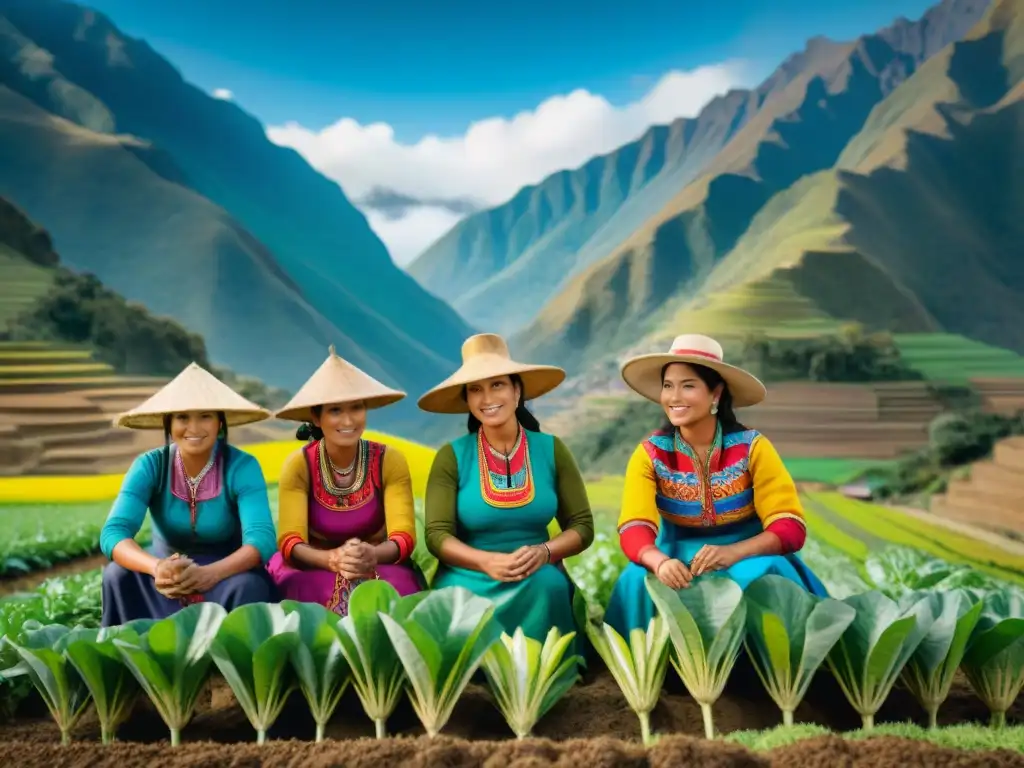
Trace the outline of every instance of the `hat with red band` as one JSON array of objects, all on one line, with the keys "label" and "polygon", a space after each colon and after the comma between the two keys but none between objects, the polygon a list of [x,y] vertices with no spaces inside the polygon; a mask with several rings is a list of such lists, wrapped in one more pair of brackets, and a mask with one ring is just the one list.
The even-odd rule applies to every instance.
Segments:
[{"label": "hat with red band", "polygon": [[676,337],[667,353],[655,353],[642,355],[631,358],[622,365],[621,374],[626,384],[637,393],[650,400],[660,403],[662,384],[662,368],[671,363],[683,363],[703,365],[716,371],[725,381],[732,396],[734,406],[739,407],[754,405],[764,400],[766,393],[765,385],[750,373],[738,367],[725,363],[722,346],[710,337],[698,334],[685,334]]}]

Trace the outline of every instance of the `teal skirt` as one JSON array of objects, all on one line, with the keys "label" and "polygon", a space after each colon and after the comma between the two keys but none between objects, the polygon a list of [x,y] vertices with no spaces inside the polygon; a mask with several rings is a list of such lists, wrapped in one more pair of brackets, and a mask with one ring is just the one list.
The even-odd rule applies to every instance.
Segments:
[{"label": "teal skirt", "polygon": [[[645,584],[647,569],[631,562],[622,572],[615,585],[603,620],[624,637],[634,628],[646,629],[656,611]],[[726,545],[749,539],[764,531],[759,519],[755,519],[721,528],[686,529],[663,520],[656,542],[659,551],[688,565],[703,545]],[[727,569],[697,577],[693,583],[703,578],[726,576],[734,580],[744,589],[752,582],[764,575],[775,574],[792,580],[816,596],[827,597],[828,593],[823,584],[797,554],[750,557],[738,562]]]}]

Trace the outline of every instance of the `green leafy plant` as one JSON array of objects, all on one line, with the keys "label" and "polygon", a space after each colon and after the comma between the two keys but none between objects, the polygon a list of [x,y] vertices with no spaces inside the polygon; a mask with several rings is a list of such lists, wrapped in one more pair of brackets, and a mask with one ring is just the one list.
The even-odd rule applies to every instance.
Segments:
[{"label": "green leafy plant", "polygon": [[502,627],[494,617],[494,603],[461,587],[449,587],[427,593],[425,598],[415,595],[400,599],[400,605],[414,597],[412,609],[380,615],[382,622],[409,680],[409,695],[414,708],[429,737],[435,737],[447,722],[458,699],[487,652],[502,634]]},{"label": "green leafy plant", "polygon": [[660,615],[664,616],[675,652],[672,662],[689,693],[701,706],[706,738],[714,738],[714,729],[712,707],[721,695],[742,646],[745,634],[746,607],[742,588],[732,579],[720,577],[697,579],[686,589],[672,590],[649,573],[646,578],[646,586]]},{"label": "green leafy plant", "polygon": [[531,735],[533,727],[547,712],[579,679],[578,668],[579,656],[564,657],[575,636],[575,631],[562,635],[557,627],[552,627],[542,643],[526,636],[520,626],[512,636],[502,632],[500,642],[491,647],[483,660],[483,668],[499,709],[517,737],[523,739]]},{"label": "green leafy plant", "polygon": [[934,604],[933,611],[936,618],[902,671],[901,679],[928,714],[930,728],[936,729],[938,709],[948,696],[954,676],[963,658],[969,640],[981,616],[984,603],[973,601],[965,591],[906,593],[899,602],[902,609],[921,599],[928,599]]},{"label": "green leafy plant", "polygon": [[112,640],[119,638],[127,642],[138,643],[140,638],[155,622],[150,619],[140,619],[118,626],[77,630],[69,634],[65,654],[80,676],[90,693],[101,728],[101,743],[108,744],[115,739],[118,727],[128,719],[141,691],[137,681],[126,666]]},{"label": "green leafy plant", "polygon": [[406,679],[405,671],[384,627],[381,614],[401,615],[414,607],[417,601],[425,599],[429,592],[416,593],[402,600],[394,587],[384,580],[371,580],[359,584],[350,594],[348,615],[341,619],[336,625],[341,651],[351,671],[351,680],[367,716],[374,721],[377,739],[384,738],[386,732],[385,725],[401,696]]},{"label": "green leafy plant", "polygon": [[231,689],[257,734],[257,743],[264,744],[268,730],[277,719],[288,697],[297,686],[289,661],[292,649],[298,641],[299,614],[287,612],[278,604],[254,603],[237,607],[228,614],[220,624],[209,648],[210,655]]},{"label": "green leafy plant", "polygon": [[984,608],[971,636],[962,663],[962,668],[972,688],[990,710],[992,727],[1000,728],[1004,726],[1006,712],[1016,699],[1024,685],[1024,600],[1018,592],[1011,590],[1001,590],[988,594],[983,602]]},{"label": "green leafy plant", "polygon": [[916,600],[902,607],[878,590],[850,596],[842,601],[856,610],[856,615],[827,657],[829,666],[848,700],[860,715],[865,729],[873,728],[875,715],[887,697],[903,668],[926,634],[935,618],[930,600]]},{"label": "green leafy plant", "polygon": [[283,610],[298,617],[298,641],[291,646],[290,659],[300,687],[316,723],[316,742],[323,741],[326,724],[335,710],[351,679],[349,667],[343,654],[337,626],[341,618],[336,613],[318,604],[287,600],[280,603]]},{"label": "green leafy plant", "polygon": [[603,622],[599,625],[588,622],[586,627],[593,646],[611,673],[630,707],[639,718],[642,739],[645,744],[651,743],[650,715],[659,700],[667,669],[669,653],[669,632],[666,621],[657,614],[649,623],[646,631],[636,627],[630,631],[628,643],[613,627]]},{"label": "green leafy plant", "polygon": [[88,688],[64,652],[67,644],[88,629],[70,629],[62,625],[53,624],[34,629],[26,629],[23,641],[16,642],[8,638],[4,641],[13,648],[19,659],[17,666],[4,670],[4,676],[8,678],[23,674],[27,675],[45,703],[60,731],[62,744],[70,744],[72,731],[88,707],[91,700]]},{"label": "green leafy plant", "polygon": [[745,646],[754,667],[771,698],[782,711],[784,725],[793,726],[795,710],[802,700],[814,675],[842,634],[854,619],[856,612],[852,607],[836,599],[815,597],[790,579],[775,575],[766,575],[754,581],[744,593],[747,607]]},{"label": "green leafy plant", "polygon": [[168,618],[155,622],[137,644],[116,637],[113,641],[129,669],[152,702],[169,729],[172,747],[180,744],[180,731],[191,721],[199,692],[207,679],[212,661],[209,650],[226,615],[225,609],[217,603],[201,602],[183,608]]}]

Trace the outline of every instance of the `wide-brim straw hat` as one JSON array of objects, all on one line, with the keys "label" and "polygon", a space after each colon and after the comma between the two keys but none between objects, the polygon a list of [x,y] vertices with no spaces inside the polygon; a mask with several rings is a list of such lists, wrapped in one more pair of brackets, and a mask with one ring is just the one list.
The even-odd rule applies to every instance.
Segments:
[{"label": "wide-brim straw hat", "polygon": [[134,429],[163,429],[165,416],[176,413],[201,411],[223,412],[228,426],[239,426],[269,419],[272,415],[269,411],[243,397],[196,363],[192,363],[155,394],[138,406],[117,416],[114,421],[116,426]]},{"label": "wide-brim straw hat", "polygon": [[661,372],[664,366],[671,363],[700,364],[719,373],[727,385],[735,407],[750,406],[763,401],[766,396],[766,386],[757,378],[742,368],[725,363],[722,346],[710,337],[698,334],[685,334],[676,337],[667,353],[654,353],[637,356],[629,359],[621,367],[622,378],[629,387],[647,399],[660,403],[662,386]]},{"label": "wide-brim straw hat", "polygon": [[452,375],[420,397],[418,403],[419,408],[427,412],[447,414],[469,413],[469,408],[462,396],[463,387],[471,383],[506,375],[517,375],[522,379],[523,399],[530,400],[541,396],[556,388],[564,381],[566,374],[564,370],[555,366],[526,364],[515,361],[511,358],[507,344],[503,338],[496,334],[485,333],[472,336],[462,344],[462,365]]},{"label": "wide-brim straw hat", "polygon": [[313,422],[312,407],[363,401],[367,409],[379,408],[396,402],[406,397],[406,393],[388,387],[336,354],[333,344],[329,349],[329,356],[286,405],[275,414],[278,419],[308,422]]}]

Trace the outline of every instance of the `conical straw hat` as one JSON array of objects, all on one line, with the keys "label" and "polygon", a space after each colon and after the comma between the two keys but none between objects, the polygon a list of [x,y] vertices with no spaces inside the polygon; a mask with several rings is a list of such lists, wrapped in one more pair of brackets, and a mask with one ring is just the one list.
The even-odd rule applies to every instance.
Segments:
[{"label": "conical straw hat", "polygon": [[662,386],[661,373],[663,366],[672,363],[689,363],[702,365],[718,372],[726,383],[732,396],[734,407],[750,406],[763,401],[766,395],[766,388],[760,380],[741,368],[724,362],[723,350],[719,342],[707,336],[698,334],[685,334],[675,337],[668,352],[641,355],[628,360],[622,365],[621,374],[623,379],[631,389],[653,402],[660,403]]},{"label": "conical straw hat", "polygon": [[539,397],[554,389],[564,381],[566,374],[564,370],[554,366],[525,364],[512,360],[505,340],[497,334],[484,333],[472,336],[463,343],[462,350],[463,364],[457,371],[422,396],[418,402],[419,407],[426,412],[452,414],[469,413],[468,405],[462,397],[462,388],[471,383],[505,375],[519,374],[523,383],[523,400],[529,400]]},{"label": "conical straw hat", "polygon": [[389,388],[336,354],[333,344],[329,349],[329,356],[286,405],[275,414],[279,419],[309,422],[313,420],[312,406],[363,401],[367,409],[378,408],[394,403],[406,397],[406,393]]},{"label": "conical straw hat", "polygon": [[137,407],[119,415],[114,422],[117,426],[135,429],[163,429],[164,415],[192,411],[223,411],[229,427],[262,421],[271,417],[271,413],[240,395],[196,363],[192,361],[182,372],[150,398]]}]

